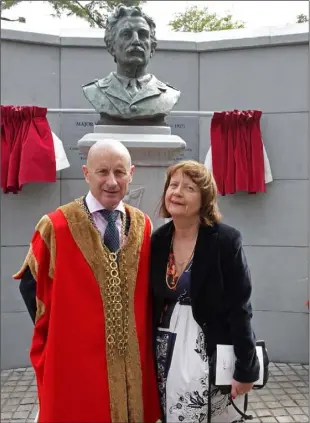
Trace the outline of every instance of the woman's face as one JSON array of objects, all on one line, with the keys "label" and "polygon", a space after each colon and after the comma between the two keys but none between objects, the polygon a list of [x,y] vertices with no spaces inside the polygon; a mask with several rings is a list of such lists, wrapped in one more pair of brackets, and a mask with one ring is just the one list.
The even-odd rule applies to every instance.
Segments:
[{"label": "woman's face", "polygon": [[190,217],[199,216],[201,205],[201,195],[199,187],[191,180],[187,175],[183,174],[181,170],[177,170],[172,176],[165,197],[165,205],[167,210],[172,218],[177,217]]}]

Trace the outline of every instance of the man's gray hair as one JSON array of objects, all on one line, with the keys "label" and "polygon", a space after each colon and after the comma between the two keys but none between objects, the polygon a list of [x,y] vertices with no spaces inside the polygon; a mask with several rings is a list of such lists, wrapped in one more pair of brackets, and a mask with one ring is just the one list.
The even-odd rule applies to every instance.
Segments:
[{"label": "man's gray hair", "polygon": [[151,43],[151,53],[155,53],[154,52],[157,46],[156,31],[156,25],[154,20],[142,11],[142,9],[138,6],[127,7],[127,6],[120,4],[114,11],[107,19],[104,40],[108,50],[112,55],[113,44],[115,40],[115,33],[116,25],[121,18],[128,17],[139,17],[144,18],[148,25],[150,29]]}]

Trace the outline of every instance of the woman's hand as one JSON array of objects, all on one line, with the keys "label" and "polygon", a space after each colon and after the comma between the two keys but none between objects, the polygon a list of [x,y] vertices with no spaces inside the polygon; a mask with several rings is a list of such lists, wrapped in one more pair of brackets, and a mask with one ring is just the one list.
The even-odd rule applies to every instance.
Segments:
[{"label": "woman's hand", "polygon": [[232,387],[231,392],[232,399],[234,399],[239,395],[248,394],[246,393],[250,392],[254,384],[252,383],[243,383],[236,381],[233,379],[232,383]]}]

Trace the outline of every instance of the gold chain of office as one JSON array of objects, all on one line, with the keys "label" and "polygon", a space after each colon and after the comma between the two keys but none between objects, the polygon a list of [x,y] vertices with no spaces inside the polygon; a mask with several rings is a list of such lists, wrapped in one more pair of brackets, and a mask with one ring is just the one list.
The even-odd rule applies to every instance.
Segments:
[{"label": "gold chain of office", "polygon": [[[110,252],[106,246],[104,245],[106,252],[106,264],[109,270],[109,277],[105,289],[107,303],[105,304],[106,314],[106,341],[108,345],[109,352],[113,357],[115,349],[115,345],[120,355],[124,355],[127,346],[129,330],[129,320],[128,311],[129,301],[127,269],[125,258],[121,251],[121,247],[117,252]],[[122,255],[121,259],[124,264],[124,275],[120,278],[118,259],[118,255]],[[125,233],[125,217],[122,221],[121,241],[120,245],[122,245]]]},{"label": "gold chain of office", "polygon": [[[105,302],[104,306],[105,310],[105,317],[106,341],[108,345],[108,352],[113,360],[115,350],[117,350],[120,355],[124,355],[128,343],[129,327],[129,305],[128,280],[126,261],[121,249],[125,234],[126,219],[125,215],[122,219],[122,226],[120,244],[120,248],[115,252],[111,252],[103,243],[103,246],[106,252],[105,257],[106,264],[109,276],[104,286],[105,296]],[[93,226],[99,231],[96,227],[89,211],[82,201],[82,206]],[[118,260],[120,255],[123,265],[124,273],[121,280],[120,276]]]}]

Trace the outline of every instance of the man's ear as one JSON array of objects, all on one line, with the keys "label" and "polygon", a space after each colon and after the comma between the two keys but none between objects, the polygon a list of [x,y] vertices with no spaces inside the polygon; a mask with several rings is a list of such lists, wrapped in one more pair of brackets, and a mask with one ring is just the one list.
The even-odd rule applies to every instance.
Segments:
[{"label": "man's ear", "polygon": [[131,183],[133,179],[133,175],[135,168],[135,167],[133,164],[130,169],[130,178],[129,183]]},{"label": "man's ear", "polygon": [[85,165],[83,165],[82,168],[83,174],[86,182],[89,183],[88,175],[89,173],[88,167]]}]

